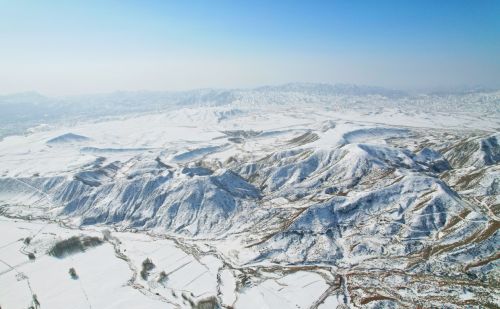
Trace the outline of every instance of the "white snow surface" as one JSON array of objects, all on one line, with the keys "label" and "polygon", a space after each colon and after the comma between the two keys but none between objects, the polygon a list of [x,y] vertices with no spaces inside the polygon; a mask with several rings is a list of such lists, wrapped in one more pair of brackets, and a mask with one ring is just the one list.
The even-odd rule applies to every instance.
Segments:
[{"label": "white snow surface", "polygon": [[[34,306],[33,293],[43,308],[187,308],[203,304],[211,308],[312,308],[410,306],[419,298],[423,307],[498,304],[499,296],[489,282],[498,275],[498,262],[500,182],[499,93],[477,93],[448,96],[417,96],[411,98],[374,89],[334,88],[298,84],[279,87],[266,87],[250,91],[214,92],[181,95],[183,104],[153,112],[119,114],[109,118],[82,119],[72,123],[56,122],[33,128],[27,134],[7,136],[0,141],[0,306],[4,309]],[[46,253],[58,241],[83,234],[101,238],[105,242],[98,246],[60,259]],[[154,268],[141,273],[146,258],[154,262]],[[439,281],[443,289],[427,287],[428,280]],[[67,271],[74,266],[80,278],[72,280]],[[31,251],[37,259],[27,259]]]}]

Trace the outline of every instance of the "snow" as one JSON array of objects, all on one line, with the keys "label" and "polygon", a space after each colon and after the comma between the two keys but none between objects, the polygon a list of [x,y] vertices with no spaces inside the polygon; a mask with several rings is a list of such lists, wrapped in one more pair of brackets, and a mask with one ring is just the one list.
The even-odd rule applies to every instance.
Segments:
[{"label": "snow", "polygon": [[276,280],[270,279],[263,282],[254,287],[248,288],[238,297],[235,307],[240,308],[308,308],[312,305],[312,301],[320,296],[328,288],[321,276],[313,273],[300,271]]},{"label": "snow", "polygon": [[56,144],[75,143],[88,141],[91,140],[87,137],[71,133],[67,133],[56,137],[55,137],[51,139],[46,142],[47,144],[51,144],[58,145]]},{"label": "snow", "polygon": [[[236,308],[330,308],[338,305],[361,306],[389,294],[408,307],[412,300],[440,295],[459,307],[465,299],[484,305],[488,295],[499,298],[488,283],[498,272],[489,259],[496,254],[499,190],[499,92],[438,96],[430,95],[414,96],[377,89],[294,84],[250,90],[214,91],[208,90],[177,94],[149,94],[147,103],[135,110],[117,103],[113,117],[91,117],[87,114],[73,122],[55,121],[32,128],[25,134],[8,136],[0,140],[0,296],[1,308],[29,306],[32,297],[27,281],[44,308],[109,308],[122,307],[145,308],[187,308],[205,299]],[[45,253],[58,241],[76,235],[100,236],[108,228],[112,236],[101,245],[60,260]],[[422,307],[439,307],[444,304],[437,298],[428,298]],[[149,258],[155,266],[142,276],[143,261]],[[70,279],[68,268],[75,267],[80,279]],[[144,98],[145,94],[116,94],[120,97]],[[427,288],[425,282],[439,281],[441,288]],[[97,100],[118,100],[114,95],[93,98]],[[35,249],[37,258],[31,262],[26,255]],[[453,283],[455,279],[467,286],[466,292]],[[27,246],[22,239],[33,237]],[[172,101],[160,103],[166,95]]]},{"label": "snow", "polygon": [[339,301],[339,300],[337,296],[329,296],[323,303],[318,306],[318,309],[323,309],[336,308],[343,302]]},{"label": "snow", "polygon": [[236,290],[236,282],[234,276],[230,270],[228,269],[223,269],[220,274],[221,280],[221,284],[222,304],[226,306],[233,306],[236,300],[236,295],[234,291]]},{"label": "snow", "polygon": [[[39,237],[44,237],[49,233],[55,232],[61,235],[75,234],[74,232],[61,229],[52,224],[43,224],[40,228],[40,224],[2,220],[0,227],[3,241],[8,243],[17,241],[11,245],[0,250],[0,259],[3,265],[8,264],[15,267],[15,270],[8,269],[3,271],[0,281],[0,286],[9,288],[0,288],[0,298],[2,307],[9,308],[15,308],[20,305],[28,307],[31,301],[31,294],[30,289],[35,293],[41,306],[51,308],[66,308],[70,306],[74,308],[120,308],[125,305],[137,308],[166,308],[163,302],[150,299],[131,287],[123,284],[130,279],[131,273],[126,263],[116,258],[112,246],[107,244],[89,250],[83,254],[76,254],[68,258],[60,259],[46,255],[42,252],[38,252],[35,261],[29,262],[27,257],[18,251],[22,244],[19,238],[21,229],[23,236],[37,236],[36,232],[43,228]],[[70,278],[68,271],[71,267],[76,269],[79,279],[75,280]]]}]

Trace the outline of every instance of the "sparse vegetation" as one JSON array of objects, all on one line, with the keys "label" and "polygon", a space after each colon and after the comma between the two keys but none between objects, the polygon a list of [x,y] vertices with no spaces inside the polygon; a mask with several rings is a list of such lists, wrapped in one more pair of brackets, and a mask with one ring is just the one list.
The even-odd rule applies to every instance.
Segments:
[{"label": "sparse vegetation", "polygon": [[149,272],[155,268],[155,266],[151,259],[147,258],[142,262],[142,269],[140,273],[141,277],[145,280],[147,280],[149,275]]},{"label": "sparse vegetation", "polygon": [[36,309],[40,308],[40,302],[39,302],[36,294],[34,294],[32,295],[33,303],[33,307]]},{"label": "sparse vegetation", "polygon": [[185,300],[184,304],[187,301],[193,309],[194,307],[195,309],[195,305],[194,301],[183,292],[181,295],[183,296],[181,297]]},{"label": "sparse vegetation", "polygon": [[192,308],[199,309],[216,309],[221,308],[216,298],[212,296],[206,299],[201,300]]},{"label": "sparse vegetation", "polygon": [[160,283],[164,283],[167,279],[167,273],[166,275],[165,271],[161,271],[163,272],[160,272],[158,279],[159,284]]},{"label": "sparse vegetation", "polygon": [[87,236],[83,237],[74,236],[68,239],[60,241],[53,246],[49,251],[49,254],[58,258],[62,258],[69,255],[79,252],[83,252],[88,248],[97,246],[102,244],[104,242],[100,238],[96,237],[91,237]]},{"label": "sparse vegetation", "polygon": [[74,268],[70,268],[69,271],[69,275],[70,273],[71,278],[75,280],[79,278],[77,274],[75,269]]}]

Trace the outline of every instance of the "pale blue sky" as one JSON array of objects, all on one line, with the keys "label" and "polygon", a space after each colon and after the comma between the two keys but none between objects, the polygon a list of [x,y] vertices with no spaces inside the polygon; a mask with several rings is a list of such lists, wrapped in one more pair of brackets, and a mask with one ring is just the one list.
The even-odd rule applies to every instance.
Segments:
[{"label": "pale blue sky", "polygon": [[123,90],[173,90],[212,87],[246,87],[293,82],[355,83],[400,88],[445,87],[468,85],[500,86],[500,1],[444,1],[409,0],[283,1],[47,1],[0,1],[0,94],[32,90],[47,94],[69,94]]}]

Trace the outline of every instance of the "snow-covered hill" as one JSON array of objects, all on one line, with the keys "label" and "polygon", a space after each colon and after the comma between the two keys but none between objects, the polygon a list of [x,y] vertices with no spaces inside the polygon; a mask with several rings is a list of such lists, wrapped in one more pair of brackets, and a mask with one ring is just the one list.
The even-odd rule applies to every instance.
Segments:
[{"label": "snow-covered hill", "polygon": [[[497,292],[500,195],[499,94],[494,92],[418,96],[370,87],[291,84],[250,90],[205,90],[172,94],[119,94],[98,97],[109,102],[110,110],[118,112],[111,118],[82,119],[71,124],[56,121],[32,130],[29,134],[5,137],[0,143],[0,212],[4,217],[55,222],[94,233],[94,229],[114,229],[120,242],[107,236],[99,255],[108,257],[110,247],[133,269],[141,268],[139,260],[149,254],[169,262],[171,281],[162,281],[160,271],[152,270],[149,279],[133,277],[128,283],[148,299],[179,307],[190,307],[192,302],[207,301],[227,307],[310,308],[339,304],[351,307],[422,306],[498,306],[500,296]],[[180,279],[182,267],[201,272],[186,282]],[[148,234],[148,250],[136,252],[132,246]],[[309,296],[293,297],[302,288],[296,285],[302,276],[309,282],[303,287]],[[167,257],[170,253],[193,261],[184,266]],[[51,294],[41,288],[40,297],[54,304]],[[165,238],[172,242],[156,248],[153,241]],[[0,301],[13,298],[0,287]],[[149,101],[141,111],[134,108],[142,99]],[[35,239],[42,236],[32,227],[26,227]],[[45,245],[34,243],[32,249],[47,251]],[[12,269],[19,271],[25,267],[22,263]],[[0,269],[0,284],[9,284],[4,280]],[[152,114],[148,106],[158,106]],[[9,220],[9,229],[16,224]]]}]

